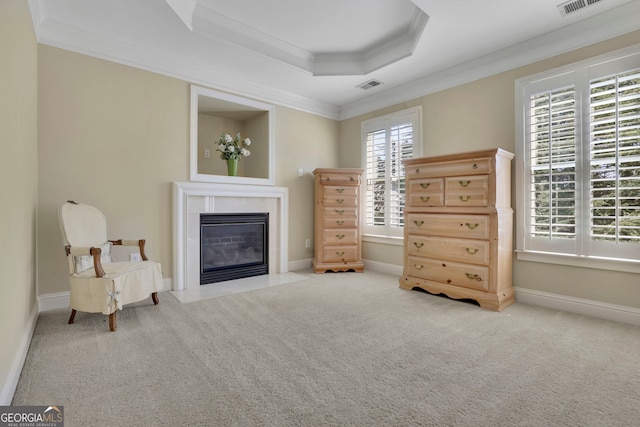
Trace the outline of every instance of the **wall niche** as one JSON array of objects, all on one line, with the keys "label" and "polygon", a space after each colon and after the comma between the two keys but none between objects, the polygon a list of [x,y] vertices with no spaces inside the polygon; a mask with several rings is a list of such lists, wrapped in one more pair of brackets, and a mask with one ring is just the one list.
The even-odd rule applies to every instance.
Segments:
[{"label": "wall niche", "polygon": [[[190,181],[209,182],[225,182],[261,185],[274,185],[274,113],[272,105],[230,94],[194,85],[191,86],[190,127]],[[251,139],[250,155],[240,160],[238,167],[238,176],[228,177],[226,162],[221,159],[216,142],[223,132],[234,136],[238,133]]]}]

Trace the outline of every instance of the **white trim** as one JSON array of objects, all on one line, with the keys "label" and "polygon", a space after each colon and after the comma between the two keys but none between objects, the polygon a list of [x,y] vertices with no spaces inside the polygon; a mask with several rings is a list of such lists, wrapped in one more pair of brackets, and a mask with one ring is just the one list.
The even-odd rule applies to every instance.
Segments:
[{"label": "white trim", "polygon": [[386,236],[367,234],[362,235],[362,242],[368,242],[381,244],[385,244],[395,246],[402,246],[404,243],[404,238],[395,236]]},{"label": "white trim", "polygon": [[[273,105],[202,87],[195,85],[191,85],[190,92],[190,181],[245,184],[254,185],[274,185],[275,181],[275,108]],[[199,96],[203,96],[249,107],[253,109],[264,111],[268,113],[268,178],[259,178],[232,176],[201,174],[198,171],[198,130]]]},{"label": "white trim", "polygon": [[39,312],[44,312],[59,309],[69,308],[70,302],[70,291],[66,291],[64,292],[52,293],[39,295],[37,298],[38,304]]},{"label": "white trim", "polygon": [[435,72],[394,88],[383,91],[363,99],[339,106],[247,81],[240,80],[231,75],[214,71],[203,62],[195,62],[183,57],[168,56],[167,52],[153,50],[143,46],[137,46],[98,34],[89,29],[73,28],[55,21],[46,12],[46,0],[29,0],[35,33],[39,43],[130,66],[190,82],[228,91],[337,120],[343,120],[410,100],[558,55],[640,29],[640,22],[637,18],[640,11],[640,2],[633,1],[584,20],[544,35],[465,63]]},{"label": "white trim", "polygon": [[38,306],[34,305],[25,327],[23,337],[15,353],[7,376],[0,392],[0,406],[10,406],[26,359],[39,314]]},{"label": "white trim", "polygon": [[516,302],[530,304],[593,317],[640,326],[640,309],[631,307],[601,302],[556,294],[524,288],[515,287],[516,298]]},{"label": "white trim", "polygon": [[621,259],[589,257],[558,253],[554,253],[531,251],[516,250],[516,256],[518,260],[523,261],[537,262],[586,268],[609,270],[620,272],[636,273],[640,273],[640,261],[627,260]]},{"label": "white trim", "polygon": [[288,267],[289,271],[296,271],[308,269],[312,268],[312,258],[308,258],[308,259],[289,261],[288,263]]},{"label": "white trim", "polygon": [[[40,313],[59,309],[68,309],[70,306],[70,294],[69,290],[64,292],[52,293],[39,295],[37,298],[38,304],[38,310]],[[163,285],[159,292],[164,292],[172,290],[172,278],[163,278]]]},{"label": "white trim", "polygon": [[365,270],[370,270],[387,274],[392,275],[398,276],[398,281],[403,272],[403,267],[398,265],[369,260],[363,260],[365,268]]},{"label": "white trim", "polygon": [[223,185],[193,182],[173,182],[173,261],[174,273],[173,290],[182,290],[187,289],[186,279],[187,275],[187,226],[186,222],[187,212],[187,197],[192,196],[209,196],[255,198],[273,198],[277,200],[279,213],[278,230],[278,273],[288,273],[288,187],[255,186],[236,184],[227,184]]}]

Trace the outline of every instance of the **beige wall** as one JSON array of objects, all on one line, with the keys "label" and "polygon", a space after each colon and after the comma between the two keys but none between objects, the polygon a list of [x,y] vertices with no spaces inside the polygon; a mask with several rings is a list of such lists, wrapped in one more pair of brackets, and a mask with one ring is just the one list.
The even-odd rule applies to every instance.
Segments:
[{"label": "beige wall", "polygon": [[171,181],[188,181],[189,143],[189,85],[184,82],[144,71],[46,46],[40,45],[38,50],[39,80],[38,103],[39,111],[38,238],[39,294],[68,291],[68,282],[58,218],[59,205],[70,199],[96,205],[107,217],[109,238],[143,238],[147,240],[146,252],[150,259],[161,261],[164,277],[172,276]]},{"label": "beige wall", "polygon": [[[346,120],[340,122],[340,167],[360,167],[360,123],[364,120],[418,105],[423,106],[423,148],[425,156],[436,155],[498,147],[515,153],[515,83],[516,79],[618,49],[640,43],[640,30],[627,35],[510,71],[428,95],[402,104]],[[570,267],[519,261],[514,261],[514,286],[640,308],[640,278],[638,274]],[[363,243],[363,257],[371,261],[401,265],[402,247],[373,243]]]},{"label": "beige wall", "polygon": [[[171,181],[189,181],[189,83],[59,49],[41,45],[38,50],[39,68],[39,204],[38,215],[39,295],[69,291],[57,212],[60,204],[69,198],[98,206],[107,215],[110,238],[146,238],[149,258],[162,262],[164,278],[172,278],[172,219]],[[313,188],[310,173],[315,167],[337,167],[337,122],[332,120],[277,106],[276,111],[276,185],[289,187],[289,260],[303,260],[312,258],[312,250],[304,248],[304,238],[313,236]],[[298,167],[305,168],[305,177],[298,177]],[[260,149],[252,144],[252,154]]]},{"label": "beige wall", "polygon": [[[311,259],[313,255],[313,210],[314,206],[313,191],[313,170],[320,167],[338,167],[338,123],[335,121],[284,107],[277,107],[276,112],[276,185],[289,188],[289,261]],[[306,238],[311,239],[311,248],[305,248],[303,244]],[[303,177],[298,176],[299,167],[303,169]]]},{"label": "beige wall", "polygon": [[28,339],[37,314],[36,263],[37,149],[37,46],[32,27],[28,3],[22,0],[5,0],[0,3],[0,179],[0,234],[3,248],[0,260],[0,405],[9,405],[24,353],[29,345]]}]

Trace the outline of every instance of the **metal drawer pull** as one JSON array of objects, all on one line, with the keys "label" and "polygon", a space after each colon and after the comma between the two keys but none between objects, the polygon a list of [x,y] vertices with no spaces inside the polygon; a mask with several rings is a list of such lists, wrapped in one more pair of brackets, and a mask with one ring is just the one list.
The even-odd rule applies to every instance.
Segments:
[{"label": "metal drawer pull", "polygon": [[479,226],[479,223],[475,223],[473,224],[469,223],[465,223],[465,226],[472,230],[473,230]]},{"label": "metal drawer pull", "polygon": [[344,202],[344,199],[336,199],[337,203],[340,204]]},{"label": "metal drawer pull", "polygon": [[330,181],[330,177],[326,177],[326,181]]},{"label": "metal drawer pull", "polygon": [[424,266],[422,265],[414,264],[414,267],[418,270],[420,270],[424,268]]},{"label": "metal drawer pull", "polygon": [[344,252],[336,252],[336,255],[341,256],[345,255],[344,254]]},{"label": "metal drawer pull", "polygon": [[420,242],[415,242],[413,243],[415,247],[419,249],[423,247],[424,245],[424,243]]},{"label": "metal drawer pull", "polygon": [[344,210],[342,210],[334,209],[334,211],[340,215],[342,215],[344,212]]},{"label": "metal drawer pull", "polygon": [[477,169],[478,167],[476,163],[474,163],[472,167],[474,168],[472,169]]},{"label": "metal drawer pull", "polygon": [[350,179],[352,182],[355,181],[354,177],[351,176]]},{"label": "metal drawer pull", "polygon": [[430,196],[421,196],[420,199],[421,201],[426,202],[430,199]]},{"label": "metal drawer pull", "polygon": [[341,235],[336,235],[336,238],[340,240],[341,240],[346,236],[343,234]]},{"label": "metal drawer pull", "polygon": [[459,196],[460,200],[464,202],[468,201],[468,200],[472,197],[467,195],[468,196]]},{"label": "metal drawer pull", "polygon": [[425,189],[429,187],[430,185],[430,183],[420,183],[421,188]]},{"label": "metal drawer pull", "polygon": [[339,225],[343,225],[344,223],[344,221],[342,220],[338,220],[335,222]]},{"label": "metal drawer pull", "polygon": [[419,227],[424,224],[424,221],[419,221],[415,220],[413,221],[415,225]]},{"label": "metal drawer pull", "polygon": [[470,183],[470,181],[468,180],[464,181],[460,180],[462,181],[459,181],[459,184],[463,187],[467,187]]},{"label": "metal drawer pull", "polygon": [[478,249],[476,248],[466,248],[466,250],[469,254],[473,255],[477,253],[478,251]]},{"label": "metal drawer pull", "polygon": [[481,281],[482,280],[480,276],[477,274],[465,273],[468,279],[479,281]]},{"label": "metal drawer pull", "polygon": [[339,193],[343,193],[345,189],[343,188],[339,188],[335,190]]}]

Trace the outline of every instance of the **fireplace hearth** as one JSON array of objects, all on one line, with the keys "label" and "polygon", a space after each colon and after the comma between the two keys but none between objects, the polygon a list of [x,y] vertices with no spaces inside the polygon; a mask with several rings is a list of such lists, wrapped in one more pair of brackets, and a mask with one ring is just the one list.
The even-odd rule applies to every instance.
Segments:
[{"label": "fireplace hearth", "polygon": [[235,279],[268,274],[268,245],[269,213],[200,213],[200,284],[205,285]]}]

